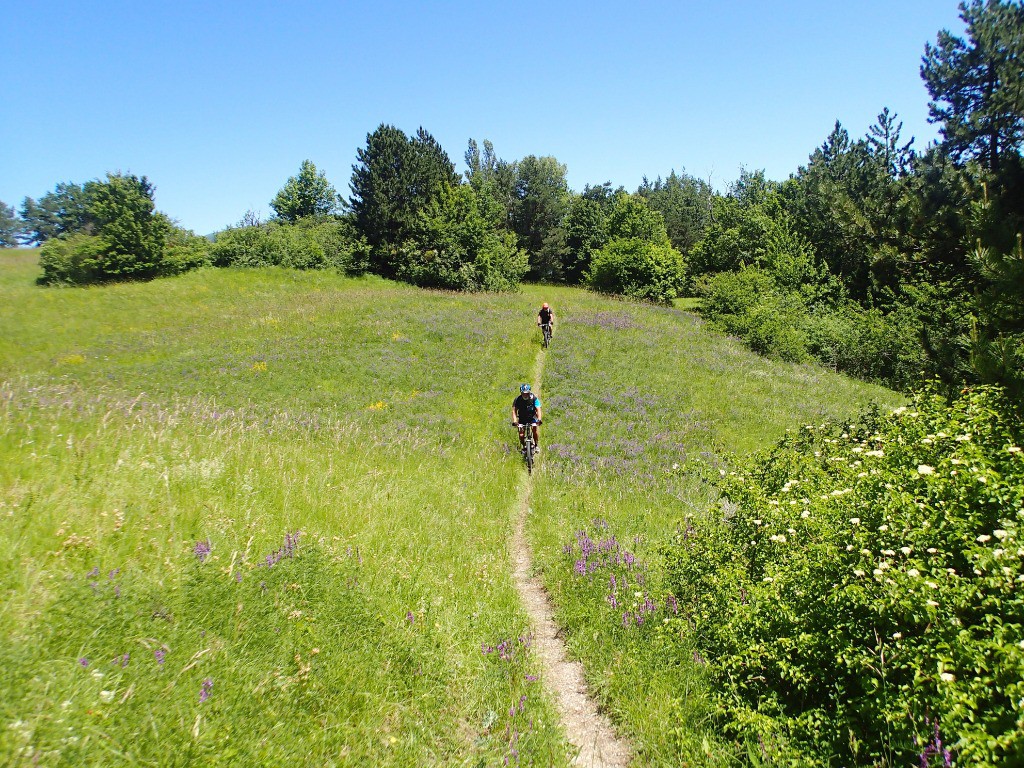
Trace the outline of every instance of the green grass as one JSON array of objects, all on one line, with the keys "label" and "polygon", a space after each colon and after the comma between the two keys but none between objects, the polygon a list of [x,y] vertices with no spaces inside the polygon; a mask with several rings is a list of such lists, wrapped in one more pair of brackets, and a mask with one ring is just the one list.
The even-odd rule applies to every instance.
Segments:
[{"label": "green grass", "polygon": [[539,346],[533,316],[541,300],[551,301],[561,320],[546,361],[544,451],[533,494],[530,534],[536,560],[556,601],[572,652],[582,658],[604,704],[639,747],[642,764],[670,764],[700,736],[700,697],[681,705],[680,680],[699,690],[699,672],[680,664],[668,675],[652,668],[663,661],[610,624],[604,596],[577,580],[561,547],[599,516],[623,541],[641,536],[636,552],[657,584],[657,540],[706,504],[727,451],[749,451],[803,421],[850,413],[872,397],[894,403],[894,394],[812,369],[765,362],[731,341],[705,333],[694,317],[679,311],[621,303],[573,290],[528,287],[519,295],[473,296],[423,291],[377,279],[275,270],[209,270],[155,282],[80,289],[38,289],[34,251],[14,251],[0,259],[0,540],[7,555],[1,567],[0,662],[8,672],[0,685],[0,752],[26,764],[143,763],[462,765],[519,763],[568,764],[568,749],[528,647],[528,622],[512,584],[508,544],[521,468],[507,421],[517,383],[528,380]]}]

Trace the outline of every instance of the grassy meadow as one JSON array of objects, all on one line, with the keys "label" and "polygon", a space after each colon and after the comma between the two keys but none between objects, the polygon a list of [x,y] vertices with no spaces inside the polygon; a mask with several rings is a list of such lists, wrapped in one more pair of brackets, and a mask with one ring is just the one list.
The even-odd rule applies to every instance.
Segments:
[{"label": "grassy meadow", "polygon": [[[871,400],[895,405],[897,395],[814,368],[765,362],[728,339],[706,333],[693,316],[679,310],[622,303],[572,289],[529,287],[514,295],[459,295],[319,272],[208,270],[154,282],[79,289],[39,289],[34,250],[0,253],[0,541],[7,555],[0,566],[1,753],[10,764],[184,764],[566,765],[572,756],[530,650],[529,623],[514,588],[508,546],[523,472],[508,423],[511,400],[538,360],[535,306],[550,300],[560,317],[539,388],[545,407],[540,468],[534,475],[528,530],[536,564],[552,594],[572,654],[583,660],[598,697],[638,750],[639,764],[720,763],[729,750],[705,730],[698,660],[666,660],[653,642],[638,643],[630,628],[672,609],[659,588],[658,542],[707,504],[731,454],[761,447],[800,423],[853,414]],[[617,555],[579,573],[583,547]]]}]

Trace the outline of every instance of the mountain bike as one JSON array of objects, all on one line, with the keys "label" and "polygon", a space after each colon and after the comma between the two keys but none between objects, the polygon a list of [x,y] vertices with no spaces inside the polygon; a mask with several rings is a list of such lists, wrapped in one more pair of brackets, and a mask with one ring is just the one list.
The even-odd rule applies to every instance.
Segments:
[{"label": "mountain bike", "polygon": [[548,349],[551,340],[552,330],[551,323],[546,323],[541,325],[543,337],[543,347]]},{"label": "mountain bike", "polygon": [[[532,471],[535,461],[535,456],[536,448],[532,432],[533,423],[512,423],[518,429],[522,429],[524,437],[523,444],[521,450],[528,469],[528,473],[532,475]],[[537,425],[542,424],[538,420]]]}]

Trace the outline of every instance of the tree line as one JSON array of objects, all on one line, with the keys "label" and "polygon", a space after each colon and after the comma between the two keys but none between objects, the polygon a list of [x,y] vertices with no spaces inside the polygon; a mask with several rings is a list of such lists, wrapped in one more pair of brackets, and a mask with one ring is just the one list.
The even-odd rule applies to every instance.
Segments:
[{"label": "tree line", "polygon": [[920,72],[931,98],[930,119],[941,127],[941,140],[919,152],[903,134],[898,116],[883,108],[865,136],[854,139],[839,122],[805,163],[781,183],[747,170],[723,193],[682,171],[646,180],[632,194],[605,181],[570,190],[565,166],[549,155],[503,160],[489,141],[469,140],[461,176],[441,145],[422,127],[410,136],[393,125],[380,125],[356,152],[346,200],[308,159],[269,203],[275,214],[266,222],[251,212],[209,241],[181,229],[153,207],[153,188],[146,178],[117,174],[81,185],[61,184],[37,201],[26,197],[17,213],[0,202],[0,239],[41,245],[42,283],[73,283],[148,278],[202,266],[282,264],[300,268],[334,268],[353,275],[367,271],[423,286],[459,290],[508,290],[526,280],[582,285],[601,291],[665,304],[682,295],[699,297],[703,317],[763,353],[794,362],[814,358],[838,370],[905,389],[929,375],[954,387],[973,382],[997,382],[1024,392],[1024,256],[1020,245],[1024,221],[1024,7],[1021,0],[971,0],[960,5],[964,37],[943,30],[925,49]]}]

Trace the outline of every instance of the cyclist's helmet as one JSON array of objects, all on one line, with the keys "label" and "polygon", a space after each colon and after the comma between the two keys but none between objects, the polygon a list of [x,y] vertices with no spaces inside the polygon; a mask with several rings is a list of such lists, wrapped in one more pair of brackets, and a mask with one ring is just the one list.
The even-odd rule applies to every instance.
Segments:
[{"label": "cyclist's helmet", "polygon": [[531,387],[529,383],[525,383],[521,385],[520,390],[521,393],[528,393],[531,391]]}]

